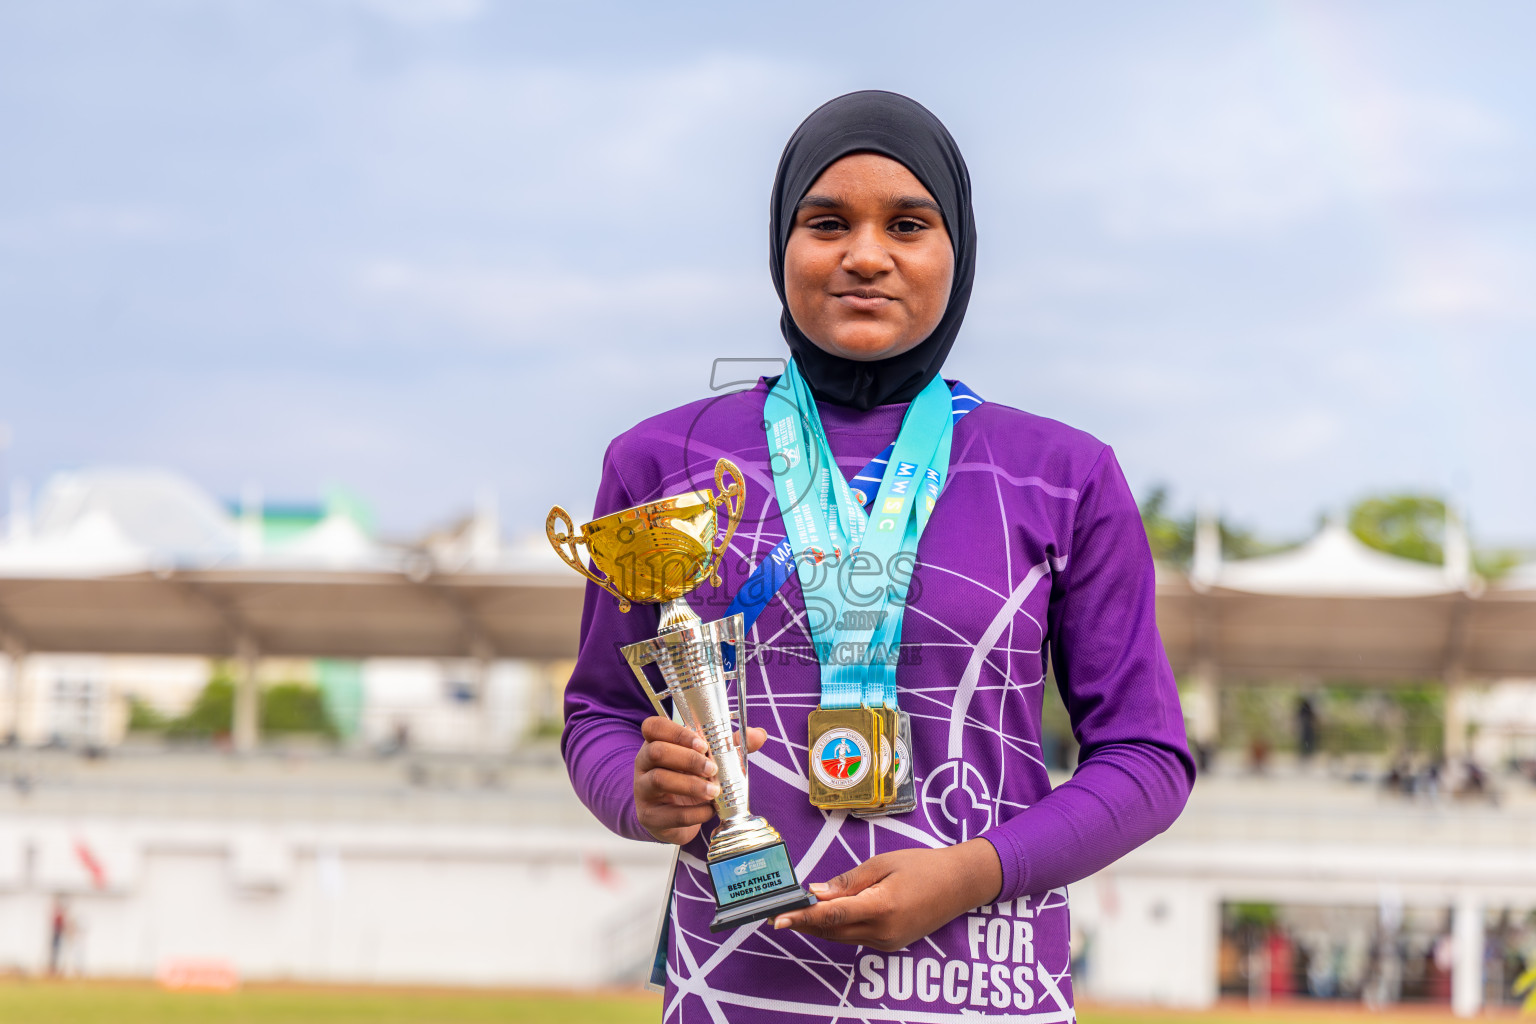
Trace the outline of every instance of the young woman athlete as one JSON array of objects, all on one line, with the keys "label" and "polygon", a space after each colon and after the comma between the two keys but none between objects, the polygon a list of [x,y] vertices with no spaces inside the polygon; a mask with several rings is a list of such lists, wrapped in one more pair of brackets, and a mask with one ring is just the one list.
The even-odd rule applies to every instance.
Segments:
[{"label": "young woman athlete", "polygon": [[[799,564],[755,619],[741,654],[751,716],[751,805],[783,834],[797,873],[820,902],[763,923],[711,934],[715,903],[704,860],[715,768],[698,736],[654,713],[616,649],[657,634],[655,605],[620,613],[617,600],[588,585],[578,661],[567,689],[563,750],[577,794],[616,833],[682,847],[669,916],[666,1021],[957,1021],[977,1013],[1044,1022],[1073,1020],[1067,887],[1166,829],[1182,809],[1194,777],[1176,689],[1156,628],[1154,571],[1137,508],[1110,448],[1065,424],[996,403],[939,374],[971,297],[977,247],[967,168],[948,130],[921,104],[889,92],[846,94],[813,112],[785,146],[772,193],[770,262],[791,359],[785,374],[745,391],[663,412],[614,439],[604,460],[596,516],[700,487],[723,455],[744,471],[749,506],[722,567],[726,584],[690,595],[704,620],[719,619],[748,574],[787,539]],[[838,645],[872,635],[900,656],[860,667],[868,680],[895,664],[890,701],[910,722],[911,809],[865,816],[813,806],[811,792],[863,770],[846,745],[819,751],[811,741],[813,715],[839,683]],[[1054,675],[1081,749],[1073,778],[1053,790],[1040,748],[1043,688]],[[858,567],[852,556],[881,542],[910,560]],[[879,596],[886,616],[853,614],[850,594]],[[813,462],[811,493],[791,497],[802,454]],[[890,475],[912,465],[931,492],[908,491]],[[803,431],[804,452],[775,431],[786,412]],[[993,372],[1029,377],[1024,351]],[[902,542],[876,536],[884,515],[904,531]],[[881,458],[892,444],[930,459]],[[937,402],[949,413],[941,430],[930,414]]]}]

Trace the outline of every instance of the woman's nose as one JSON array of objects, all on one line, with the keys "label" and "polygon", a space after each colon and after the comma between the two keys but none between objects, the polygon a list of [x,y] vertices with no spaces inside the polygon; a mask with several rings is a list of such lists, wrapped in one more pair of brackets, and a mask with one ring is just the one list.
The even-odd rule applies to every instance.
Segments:
[{"label": "woman's nose", "polygon": [[861,232],[850,239],[850,244],[842,262],[842,270],[866,278],[874,277],[880,273],[893,269],[894,263],[888,251],[873,234]]}]

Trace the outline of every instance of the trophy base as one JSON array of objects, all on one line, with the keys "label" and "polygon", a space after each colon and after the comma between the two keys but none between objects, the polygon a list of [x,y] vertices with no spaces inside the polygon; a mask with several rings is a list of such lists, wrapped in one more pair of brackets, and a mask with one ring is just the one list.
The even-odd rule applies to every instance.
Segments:
[{"label": "trophy base", "polygon": [[713,933],[762,920],[771,916],[813,904],[816,900],[799,885],[783,842],[776,842],[745,852],[737,852],[709,862],[709,870],[718,910],[710,926]]},{"label": "trophy base", "polygon": [[816,898],[798,887],[793,890],[766,897],[726,909],[720,909],[710,923],[711,932],[720,932],[773,917],[779,914],[809,906],[817,902]]}]

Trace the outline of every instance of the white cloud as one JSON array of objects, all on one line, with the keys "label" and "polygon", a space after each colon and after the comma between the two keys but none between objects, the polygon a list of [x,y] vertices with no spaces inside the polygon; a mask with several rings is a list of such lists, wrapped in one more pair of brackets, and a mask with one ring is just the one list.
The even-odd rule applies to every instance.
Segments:
[{"label": "white cloud", "polygon": [[1279,464],[1295,464],[1318,458],[1343,435],[1343,423],[1337,413],[1330,409],[1305,408],[1292,411],[1280,411],[1280,415],[1264,417],[1253,423],[1249,429],[1235,431],[1239,435],[1247,433],[1257,455]]},{"label": "white cloud", "polygon": [[1221,395],[1225,387],[1221,373],[1204,368],[1193,370],[1164,361],[1118,356],[1114,358],[1068,358],[1055,361],[1044,368],[1042,383],[1052,390],[1090,398],[1094,402],[1126,412],[1165,415],[1170,408],[1189,408],[1210,402]]},{"label": "white cloud", "polygon": [[1150,62],[1134,70],[1101,110],[1089,111],[1068,135],[1068,145],[1040,155],[1039,185],[1087,199],[1097,207],[1107,228],[1123,237],[1237,235],[1274,230],[1346,204],[1388,205],[1428,193],[1485,188],[1502,183],[1494,155],[1515,137],[1510,127],[1489,110],[1459,97],[1414,91],[1366,74],[1329,74],[1325,67],[1300,75],[1256,44],[1201,64]]},{"label": "white cloud", "polygon": [[143,204],[114,204],[69,202],[50,208],[27,210],[12,216],[0,218],[0,244],[13,245],[35,251],[65,244],[80,245],[121,242],[144,243],[184,241],[193,234],[187,220],[161,207]]},{"label": "white cloud", "polygon": [[768,186],[761,173],[777,155],[777,143],[820,88],[820,76],[794,64],[716,51],[680,65],[657,67],[490,66],[446,63],[419,63],[384,81],[350,81],[352,101],[326,115],[340,159],[356,166],[359,177],[378,198],[451,207],[472,202],[490,216],[556,210],[567,224],[585,224],[613,215],[661,226],[663,214],[699,221],[721,216],[720,197],[729,196],[729,217],[748,208],[740,187],[749,182],[762,188],[749,197],[762,204]]},{"label": "white cloud", "polygon": [[484,13],[486,5],[484,0],[344,0],[348,4],[363,9],[379,17],[410,26],[440,23],[458,23],[477,19]]},{"label": "white cloud", "polygon": [[1481,320],[1529,321],[1536,318],[1536,298],[1532,294],[1531,282],[1536,279],[1536,255],[1527,249],[1495,243],[1483,237],[1426,241],[1402,247],[1394,280],[1379,300],[1379,305],[1388,315],[1439,321],[1463,322]]},{"label": "white cloud", "polygon": [[65,230],[83,234],[137,240],[151,240],[168,238],[176,234],[176,228],[172,217],[165,211],[148,207],[127,205],[111,206],[72,204],[60,212],[57,223]]},{"label": "white cloud", "polygon": [[[949,119],[976,173],[982,278],[952,370],[993,398],[1066,419],[1118,446],[1134,479],[1221,497],[1268,529],[1272,516],[1303,525],[1320,502],[1376,482],[1416,481],[1471,458],[1477,523],[1528,539],[1532,506],[1529,330],[1536,265],[1530,218],[1531,75],[1514,31],[1497,32],[1494,19],[1350,8],[1356,39],[1328,60],[1277,53],[1273,28],[1302,6],[1129,11],[1112,22],[1070,5],[985,14],[1028,30],[929,36],[933,60],[893,62],[880,46],[828,56],[780,16],[771,29],[734,9],[684,23],[636,8],[537,11],[470,0],[333,0],[315,5],[156,6],[148,15],[45,5],[55,30],[15,32],[22,139],[6,169],[18,183],[0,209],[4,333],[50,341],[17,348],[0,377],[0,398],[39,461],[87,461],[127,449],[133,431],[102,432],[46,400],[79,385],[79,366],[101,382],[97,420],[134,424],[153,412],[167,419],[130,454],[153,459],[186,445],[199,471],[235,487],[246,472],[291,484],[349,462],[403,522],[506,471],[505,438],[544,430],[564,414],[565,396],[525,381],[580,381],[594,400],[546,450],[527,509],[585,493],[605,439],[640,417],[705,393],[711,355],[765,356],[781,350],[764,257],[765,196],[780,145],[804,113],[841,89],[883,84],[922,98]],[[248,380],[263,371],[279,375],[283,403],[324,408],[278,436],[208,412],[267,400]],[[145,401],[139,366],[181,374]],[[1458,26],[1456,39],[1425,36],[1428,21]]]},{"label": "white cloud", "polygon": [[[604,274],[508,267],[439,267],[395,261],[376,261],[361,268],[354,279],[365,300],[384,308],[389,316],[402,311],[475,331],[512,345],[546,340],[552,335],[581,338],[606,329],[705,327],[711,323],[735,322],[773,297],[761,278],[694,268]],[[602,347],[615,346],[611,334]]]}]

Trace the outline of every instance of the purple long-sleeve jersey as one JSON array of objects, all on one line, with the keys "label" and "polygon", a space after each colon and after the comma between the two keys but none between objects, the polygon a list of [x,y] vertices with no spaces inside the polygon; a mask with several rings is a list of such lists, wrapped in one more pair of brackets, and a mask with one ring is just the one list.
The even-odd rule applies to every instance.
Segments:
[{"label": "purple long-sleeve jersey", "polygon": [[[768,743],[750,758],[751,807],[781,831],[801,883],[827,880],[878,853],[985,838],[997,849],[1004,878],[997,902],[965,914],[894,955],[755,925],[715,935],[707,929],[715,908],[705,863],[708,826],[681,851],[672,903],[666,1021],[952,1021],[977,1013],[1041,1022],[1073,1020],[1066,885],[1101,868],[1168,827],[1184,806],[1194,776],[1175,685],[1156,627],[1154,570],[1137,508],[1110,448],[1083,432],[1006,406],[984,402],[956,424],[948,480],[921,542],[903,622],[899,705],[911,715],[917,810],[869,822],[808,803],[807,714],[819,704],[820,678],[798,581],[793,575],[756,621],[745,661],[750,724],[767,728]],[[763,429],[767,383],[682,407],[645,421],[616,439],[606,454],[594,515],[712,485],[715,462],[724,455],[741,468],[747,488],[744,518],[722,564],[723,587],[698,589],[688,598],[706,621],[720,617],[754,565],[784,538]],[[589,583],[581,626],[580,653],[566,692],[565,759],[577,794],[610,830],[649,841],[633,807],[632,780],[642,720],[654,712],[617,649],[658,633],[658,609],[642,605],[620,614],[617,601]],[[905,404],[861,411],[821,404],[822,420],[839,466],[849,478],[897,436]],[[1053,790],[1042,758],[1041,711],[1048,656],[1082,748],[1074,778]]]}]

